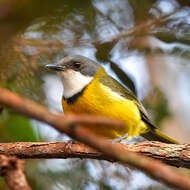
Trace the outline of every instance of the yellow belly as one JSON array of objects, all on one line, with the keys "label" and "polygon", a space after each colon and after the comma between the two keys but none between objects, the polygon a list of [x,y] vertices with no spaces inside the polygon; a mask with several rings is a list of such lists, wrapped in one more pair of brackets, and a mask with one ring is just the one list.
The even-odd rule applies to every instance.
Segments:
[{"label": "yellow belly", "polygon": [[140,113],[137,106],[134,101],[125,98],[120,96],[111,90],[107,87],[103,85],[97,80],[93,80],[91,84],[87,87],[81,96],[72,104],[68,104],[63,98],[62,102],[63,108],[65,113],[76,113],[83,114],[81,113],[90,114],[101,115],[106,116],[112,118],[118,119],[124,122],[126,127],[123,129],[110,128],[102,126],[94,127],[95,126],[87,128],[92,132],[98,135],[108,138],[112,139],[117,138],[123,136],[127,134],[130,136],[135,136],[147,132],[148,128],[144,122],[141,119]]}]

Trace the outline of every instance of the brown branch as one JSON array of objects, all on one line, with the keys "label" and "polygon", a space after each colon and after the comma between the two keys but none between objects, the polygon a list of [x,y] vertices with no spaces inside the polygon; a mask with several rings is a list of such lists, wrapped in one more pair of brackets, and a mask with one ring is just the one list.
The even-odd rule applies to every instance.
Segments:
[{"label": "brown branch", "polygon": [[0,155],[0,173],[4,178],[6,183],[10,190],[31,190],[31,189],[28,184],[25,177],[24,170],[24,161],[22,160],[20,160],[15,157],[8,157],[4,155]]},{"label": "brown branch", "polygon": [[[88,131],[85,127],[78,124],[72,122],[71,117],[69,121],[66,115],[64,118],[59,115],[51,113],[48,109],[30,100],[21,97],[16,94],[10,92],[10,91],[0,88],[0,103],[5,105],[11,108],[15,111],[22,114],[38,120],[43,121],[51,125],[58,130],[67,134],[73,138],[90,146],[104,153],[112,159],[120,162],[124,164],[128,163],[129,164],[145,172],[150,175],[154,178],[162,181],[165,183],[184,190],[190,190],[190,178],[165,165],[158,161],[142,156],[136,154],[125,149],[119,144],[114,144],[107,140],[98,137]],[[85,122],[81,121],[81,124],[86,124]]]},{"label": "brown branch", "polygon": [[51,112],[45,107],[25,98],[22,98],[16,94],[2,88],[0,88],[0,99],[0,103],[5,105],[22,114],[23,115],[34,118],[40,121],[42,121],[54,126],[57,130],[63,132],[68,133],[65,131],[63,131],[63,128],[71,130],[67,126],[79,124],[84,125],[102,125],[102,124],[112,128],[122,129],[125,127],[122,122],[117,120],[111,119],[105,117],[85,115],[77,115],[73,114],[65,115],[61,113],[54,114]]},{"label": "brown branch", "polygon": [[[15,156],[19,158],[29,159],[33,158],[37,159],[42,158],[46,159],[55,158],[62,158],[66,159],[69,158],[92,159],[105,160],[113,162],[117,161],[114,160],[104,154],[93,149],[81,143],[72,141],[73,142],[42,142],[32,143],[28,142],[10,143],[0,143],[0,154],[11,156]],[[161,161],[173,166],[179,167],[190,168],[190,145],[186,144],[179,145],[177,144],[170,144],[152,141],[148,141],[135,144],[125,144],[119,143],[125,150],[134,152],[142,154],[142,155],[150,157],[161,160]]]}]

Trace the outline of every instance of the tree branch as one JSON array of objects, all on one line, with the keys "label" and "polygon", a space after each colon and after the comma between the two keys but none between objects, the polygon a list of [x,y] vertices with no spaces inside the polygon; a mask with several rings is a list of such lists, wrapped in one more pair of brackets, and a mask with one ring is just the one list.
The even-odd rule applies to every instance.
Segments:
[{"label": "tree branch", "polygon": [[140,169],[150,175],[154,178],[162,181],[165,183],[184,190],[190,190],[190,178],[165,165],[158,161],[142,156],[136,154],[132,152],[125,149],[118,143],[114,144],[107,140],[100,138],[93,134],[89,132],[85,126],[83,125],[88,123],[81,121],[82,127],[80,124],[76,124],[76,122],[72,122],[72,120],[68,120],[67,116],[61,117],[60,114],[55,114],[51,113],[48,109],[32,101],[25,98],[21,98],[20,96],[2,88],[0,88],[0,103],[5,105],[11,108],[15,111],[22,114],[27,116],[38,120],[43,121],[51,125],[56,129],[69,135],[69,136],[94,148],[110,157],[110,159],[116,160],[124,164],[128,163],[134,167]]},{"label": "tree branch", "polygon": [[24,170],[24,161],[22,160],[20,160],[15,157],[8,157],[4,155],[0,155],[0,173],[4,178],[6,182],[6,183],[10,190],[31,190],[31,189],[28,184],[25,177]]},{"label": "tree branch", "polygon": [[[110,157],[87,146],[78,142],[71,141],[67,142],[48,142],[32,143],[28,142],[10,143],[0,143],[0,154],[11,156],[15,156],[22,159],[32,159],[30,158],[38,159],[42,158],[45,159],[58,158],[62,158],[66,159],[69,158],[92,159],[105,160],[113,162],[116,162],[117,160],[110,159]],[[125,144],[119,143],[125,150],[130,151],[144,155],[153,158],[161,160],[163,162],[168,164],[172,166],[188,168],[190,169],[190,145],[186,144],[181,145],[164,143],[153,141],[148,141],[135,144]]]}]

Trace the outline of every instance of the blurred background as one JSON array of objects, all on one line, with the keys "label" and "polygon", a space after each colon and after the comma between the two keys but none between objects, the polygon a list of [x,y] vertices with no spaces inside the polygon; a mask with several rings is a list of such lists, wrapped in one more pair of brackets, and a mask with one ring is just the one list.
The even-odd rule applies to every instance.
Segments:
[{"label": "blurred background", "polygon": [[[54,111],[63,111],[61,105],[61,97],[63,89],[59,78],[56,74],[45,69],[46,64],[55,63],[65,56],[76,54],[84,55],[98,62],[105,67],[109,74],[121,82],[127,88],[134,92],[143,103],[148,111],[153,122],[168,135],[183,143],[190,143],[190,33],[190,2],[181,0],[90,0],[81,1],[75,0],[21,0],[1,0],[0,5],[0,85],[14,92],[47,106]],[[149,190],[153,189],[162,190],[168,190],[169,188],[151,179],[140,171],[134,170],[104,161],[72,159],[62,160],[28,160],[26,166],[27,179],[34,190],[62,190],[66,189],[105,190]],[[0,118],[0,142],[8,142],[27,141],[31,142],[48,141],[64,141],[70,139],[64,135],[61,135],[50,126],[21,116],[6,108],[2,108]],[[2,178],[0,178],[0,189],[6,190],[7,188]],[[185,173],[189,174],[188,170],[181,170]],[[136,137],[135,142],[141,139]]]}]

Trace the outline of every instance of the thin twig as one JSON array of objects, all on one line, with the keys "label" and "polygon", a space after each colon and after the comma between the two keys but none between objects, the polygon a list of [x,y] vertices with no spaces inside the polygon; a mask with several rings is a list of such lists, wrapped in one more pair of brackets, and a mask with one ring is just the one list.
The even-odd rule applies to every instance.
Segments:
[{"label": "thin twig", "polygon": [[31,189],[26,180],[24,172],[24,161],[22,160],[20,160],[15,157],[8,157],[4,155],[0,155],[0,173],[4,178],[6,183],[10,190],[31,190]]},{"label": "thin twig", "polygon": [[70,119],[69,123],[66,119],[65,120],[66,116],[62,118],[58,115],[52,113],[46,108],[32,101],[25,98],[22,98],[18,95],[2,88],[0,88],[0,103],[5,105],[11,108],[15,111],[22,114],[38,120],[43,121],[51,125],[56,129],[67,134],[74,139],[92,147],[105,154],[110,157],[110,159],[116,160],[124,164],[128,163],[129,164],[145,172],[154,178],[160,180],[169,185],[185,190],[190,190],[190,178],[165,165],[158,161],[142,156],[136,154],[123,148],[120,144],[114,144],[107,140],[100,138],[93,134],[89,132],[86,127],[80,125],[72,122]]},{"label": "thin twig", "polygon": [[[76,45],[91,46],[90,44],[97,46],[110,42],[116,42],[123,38],[127,38],[137,36],[147,35],[151,35],[155,33],[154,28],[155,30],[156,25],[162,24],[162,22],[164,22],[172,16],[176,14],[179,10],[180,9],[178,9],[173,12],[159,17],[160,18],[156,18],[147,21],[134,27],[128,28],[122,32],[119,32],[121,33],[105,38],[107,39],[101,40],[81,39],[73,40],[75,41],[71,40],[68,39],[63,42],[57,41],[55,40],[50,42],[46,40],[38,39],[15,39],[18,45],[19,43],[21,46],[25,45],[29,45],[34,46],[40,48],[41,53],[43,51],[41,50],[48,51],[50,50],[48,49],[56,48],[60,48],[73,46],[73,43],[76,47]],[[100,13],[101,14],[100,10],[98,13],[99,14]],[[97,8],[96,12],[98,10]]]}]

